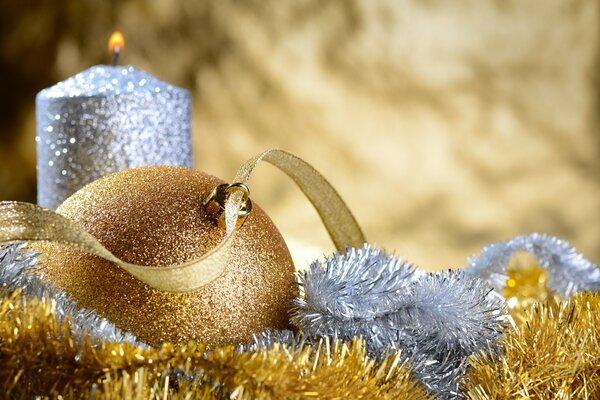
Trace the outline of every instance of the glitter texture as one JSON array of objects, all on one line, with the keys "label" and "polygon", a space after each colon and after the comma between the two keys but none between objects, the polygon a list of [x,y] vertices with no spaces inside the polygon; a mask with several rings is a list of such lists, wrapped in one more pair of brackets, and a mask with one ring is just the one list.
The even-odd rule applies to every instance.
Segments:
[{"label": "glitter texture", "polygon": [[[34,246],[43,254],[41,261],[46,279],[73,297],[81,307],[92,308],[120,328],[136,335],[141,340],[155,346],[166,341],[178,343],[194,340],[207,342],[211,345],[226,343],[247,343],[253,335],[267,328],[282,329],[288,327],[290,302],[297,292],[294,282],[294,267],[283,238],[265,213],[256,205],[234,239],[231,258],[224,275],[197,291],[180,294],[170,293],[151,288],[110,262],[59,245],[39,244]],[[153,166],[121,171],[94,182],[73,195],[58,208],[57,212],[78,222],[116,256],[128,262],[144,265],[162,266],[179,263],[201,256],[216,246],[222,239],[224,232],[206,213],[203,203],[215,187],[223,182],[211,176],[186,168]]]},{"label": "glitter texture", "polygon": [[187,90],[172,86],[143,71],[130,66],[116,67],[102,65],[93,67],[40,92],[36,97],[37,141],[38,204],[44,208],[54,209],[69,196],[85,185],[101,177],[120,170],[147,165],[169,165],[192,167],[191,122],[191,96]]}]

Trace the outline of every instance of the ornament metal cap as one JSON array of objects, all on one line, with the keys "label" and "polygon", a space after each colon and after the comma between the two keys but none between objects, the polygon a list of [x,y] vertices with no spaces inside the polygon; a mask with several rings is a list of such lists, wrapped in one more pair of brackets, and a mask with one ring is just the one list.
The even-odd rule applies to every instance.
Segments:
[{"label": "ornament metal cap", "polygon": [[231,184],[222,184],[216,187],[209,198],[204,203],[207,208],[208,214],[214,217],[219,225],[225,227],[225,205],[229,197],[234,191],[238,191],[242,193],[242,200],[240,208],[238,212],[238,218],[236,224],[236,230],[241,227],[252,210],[252,202],[249,197],[250,191],[248,187],[242,183],[239,182]]}]

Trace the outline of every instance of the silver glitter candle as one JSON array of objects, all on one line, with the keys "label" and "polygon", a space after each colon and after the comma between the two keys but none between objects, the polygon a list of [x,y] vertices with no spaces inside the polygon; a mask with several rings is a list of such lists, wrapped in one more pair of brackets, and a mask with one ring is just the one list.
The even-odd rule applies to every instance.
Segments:
[{"label": "silver glitter candle", "polygon": [[148,165],[170,165],[192,167],[191,120],[191,97],[188,91],[168,84],[137,68],[99,65],[93,67],[38,93],[36,100],[37,144],[38,205],[53,210],[68,197],[83,186],[103,176],[119,170]]}]

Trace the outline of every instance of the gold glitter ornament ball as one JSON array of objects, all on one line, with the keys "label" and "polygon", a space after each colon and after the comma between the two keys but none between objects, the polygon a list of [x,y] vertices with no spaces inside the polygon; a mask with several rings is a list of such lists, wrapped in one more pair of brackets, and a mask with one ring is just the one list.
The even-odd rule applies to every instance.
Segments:
[{"label": "gold glitter ornament ball", "polygon": [[[129,331],[148,344],[159,345],[164,342],[183,343],[191,340],[206,342],[210,345],[248,342],[253,335],[267,328],[277,329],[288,328],[291,300],[296,294],[293,263],[284,240],[268,216],[255,203],[253,210],[236,234],[229,263],[224,274],[209,284],[193,292],[178,294],[165,292],[149,287],[112,263],[67,247],[51,244],[38,244],[35,249],[41,251],[44,279],[69,294],[81,307],[92,308],[124,330]],[[206,212],[203,202],[222,181],[212,176],[186,168],[163,166],[152,166],[121,171],[98,180],[82,188],[58,207],[57,212],[78,222],[116,256],[127,262],[159,267],[185,262],[205,254],[221,241],[225,233]]]}]

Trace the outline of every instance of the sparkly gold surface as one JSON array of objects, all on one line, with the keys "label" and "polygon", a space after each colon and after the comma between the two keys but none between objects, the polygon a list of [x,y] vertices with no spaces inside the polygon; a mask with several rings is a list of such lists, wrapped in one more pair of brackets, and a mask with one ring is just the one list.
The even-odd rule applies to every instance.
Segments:
[{"label": "sparkly gold surface", "polygon": [[517,322],[521,322],[525,320],[525,312],[530,309],[535,303],[547,301],[550,304],[555,304],[556,299],[547,286],[548,275],[545,269],[539,266],[535,258],[531,255],[527,253],[519,253],[514,256],[509,265],[508,270],[508,279],[502,294],[506,299],[506,303],[511,314]]},{"label": "sparkly gold surface", "polygon": [[[122,328],[135,334],[142,340],[154,345],[167,341],[176,343],[191,340],[205,341],[211,345],[248,341],[252,334],[268,327],[287,328],[290,302],[296,291],[293,281],[294,267],[283,238],[265,213],[257,205],[234,239],[231,260],[225,274],[215,281],[196,291],[182,294],[167,293],[151,288],[108,261],[73,250],[50,244],[36,245],[44,254],[42,261],[46,278],[78,301],[81,306],[93,308]],[[205,215],[203,202],[215,187],[223,182],[216,178],[190,169],[171,167],[145,167],[120,172],[101,179],[85,187],[66,200],[56,211],[78,222],[116,256],[128,262],[144,265],[162,266],[184,262],[202,255],[217,245],[223,237],[224,231]]]}]

